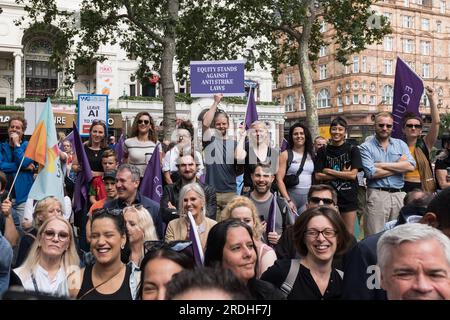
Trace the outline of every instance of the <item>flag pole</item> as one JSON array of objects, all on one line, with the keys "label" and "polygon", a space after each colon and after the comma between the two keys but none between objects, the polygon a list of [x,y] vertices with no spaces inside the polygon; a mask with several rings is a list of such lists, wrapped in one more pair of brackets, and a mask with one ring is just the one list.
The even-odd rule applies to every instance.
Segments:
[{"label": "flag pole", "polygon": [[7,200],[9,198],[15,183],[19,172],[20,172],[20,169],[23,163],[25,156],[23,156],[17,171],[11,186],[7,196]]},{"label": "flag pole", "polygon": [[253,89],[250,85],[250,88],[247,100],[246,109],[245,115],[244,118],[244,127],[246,130],[246,122],[248,110],[249,103],[251,95],[251,90]]}]

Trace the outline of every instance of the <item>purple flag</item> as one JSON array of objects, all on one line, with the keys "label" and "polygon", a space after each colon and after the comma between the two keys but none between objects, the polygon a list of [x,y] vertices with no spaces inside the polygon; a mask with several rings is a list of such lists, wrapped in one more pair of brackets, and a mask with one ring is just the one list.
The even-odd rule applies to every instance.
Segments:
[{"label": "purple flag", "polygon": [[402,138],[402,129],[401,125],[404,114],[408,112],[412,112],[417,115],[419,115],[419,105],[424,89],[422,80],[405,62],[398,57],[396,67],[394,89],[393,104],[393,108],[392,112],[394,120],[394,124],[393,128],[392,137],[397,138]]},{"label": "purple flag", "polygon": [[268,236],[268,233],[271,232],[275,232],[276,212],[277,205],[276,202],[276,197],[274,194],[271,203],[267,219],[266,235]]},{"label": "purple flag", "polygon": [[78,163],[81,167],[81,171],[78,172],[74,188],[74,208],[75,212],[77,211],[87,209],[83,207],[88,203],[88,190],[89,184],[93,177],[88,159],[77,127],[75,123],[73,123],[73,138],[74,142],[73,145],[74,149],[77,159]]},{"label": "purple flag", "polygon": [[286,149],[287,151],[288,146],[288,142],[284,137],[283,139],[282,144],[280,148],[280,153],[285,151]]},{"label": "purple flag", "polygon": [[159,203],[160,203],[163,191],[162,182],[162,174],[159,149],[159,142],[155,148],[151,157],[148,163],[142,179],[140,187],[140,191],[141,195],[145,196]]},{"label": "purple flag", "polygon": [[254,94],[254,89],[250,88],[250,90],[247,105],[245,120],[245,129],[248,130],[253,122],[258,120],[258,117],[256,105]]},{"label": "purple flag", "polygon": [[118,165],[121,165],[123,163],[123,159],[124,151],[123,152],[124,143],[125,139],[124,134],[121,134],[117,143],[115,147],[115,152],[116,158]]},{"label": "purple flag", "polygon": [[194,259],[196,263],[197,266],[203,266],[204,260],[203,250],[201,244],[197,228],[197,226],[191,212],[189,210],[188,212],[188,216],[190,225],[189,234],[189,238],[192,243],[192,246],[194,255]]}]

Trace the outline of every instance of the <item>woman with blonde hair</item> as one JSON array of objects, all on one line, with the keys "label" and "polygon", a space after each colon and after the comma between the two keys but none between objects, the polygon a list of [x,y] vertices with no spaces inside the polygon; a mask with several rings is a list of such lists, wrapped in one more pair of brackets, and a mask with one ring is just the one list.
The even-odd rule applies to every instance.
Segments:
[{"label": "woman with blonde hair", "polygon": [[39,229],[36,236],[36,240],[33,244],[26,259],[22,265],[13,271],[21,281],[25,290],[37,293],[68,297],[69,293],[68,277],[79,269],[79,265],[80,261],[76,249],[73,232],[70,224],[62,216],[53,216],[44,221]]},{"label": "woman with blonde hair", "polygon": [[202,187],[197,183],[191,183],[186,185],[180,190],[178,210],[179,210],[180,218],[170,221],[167,228],[165,238],[166,242],[178,240],[189,240],[190,222],[187,213],[191,212],[196,224],[200,240],[203,250],[205,250],[207,237],[210,230],[217,222],[207,217],[206,216],[206,204],[205,195]]},{"label": "woman with blonde hair", "polygon": [[253,202],[248,197],[238,196],[228,203],[221,214],[221,219],[224,220],[231,218],[238,219],[249,226],[252,230],[258,258],[256,277],[259,278],[263,272],[265,272],[268,268],[272,266],[277,259],[275,252],[271,247],[262,242],[262,237],[263,227],[257,214],[257,210]]}]

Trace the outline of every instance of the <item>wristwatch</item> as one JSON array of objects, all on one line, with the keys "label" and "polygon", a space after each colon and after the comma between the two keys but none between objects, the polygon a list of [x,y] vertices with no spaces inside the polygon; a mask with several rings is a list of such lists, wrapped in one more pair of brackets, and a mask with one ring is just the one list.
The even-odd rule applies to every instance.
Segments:
[{"label": "wristwatch", "polygon": [[293,201],[290,199],[287,200],[288,204],[289,203]]}]

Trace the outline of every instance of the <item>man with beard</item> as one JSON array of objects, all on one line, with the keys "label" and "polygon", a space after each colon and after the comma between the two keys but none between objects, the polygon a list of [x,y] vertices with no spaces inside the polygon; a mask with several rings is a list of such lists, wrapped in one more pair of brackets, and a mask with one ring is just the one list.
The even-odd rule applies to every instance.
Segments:
[{"label": "man with beard", "polygon": [[178,218],[177,210],[179,198],[179,194],[182,187],[190,183],[198,182],[205,192],[206,202],[206,216],[212,219],[216,219],[216,195],[215,188],[200,182],[196,176],[198,168],[194,158],[191,154],[179,156],[177,166],[181,179],[178,179],[174,184],[166,185],[164,188],[163,195],[161,201],[160,214],[164,222],[167,224],[172,220]]},{"label": "man with beard", "polygon": [[253,182],[253,191],[247,195],[253,202],[258,210],[260,219],[264,223],[268,218],[270,207],[274,197],[278,197],[276,199],[277,206],[276,209],[275,228],[275,232],[269,232],[267,236],[266,242],[273,245],[276,245],[287,225],[291,224],[288,215],[288,203],[282,198],[271,193],[271,187],[275,178],[274,174],[271,170],[270,164],[265,164],[259,163],[255,165],[254,172],[250,175]]}]

